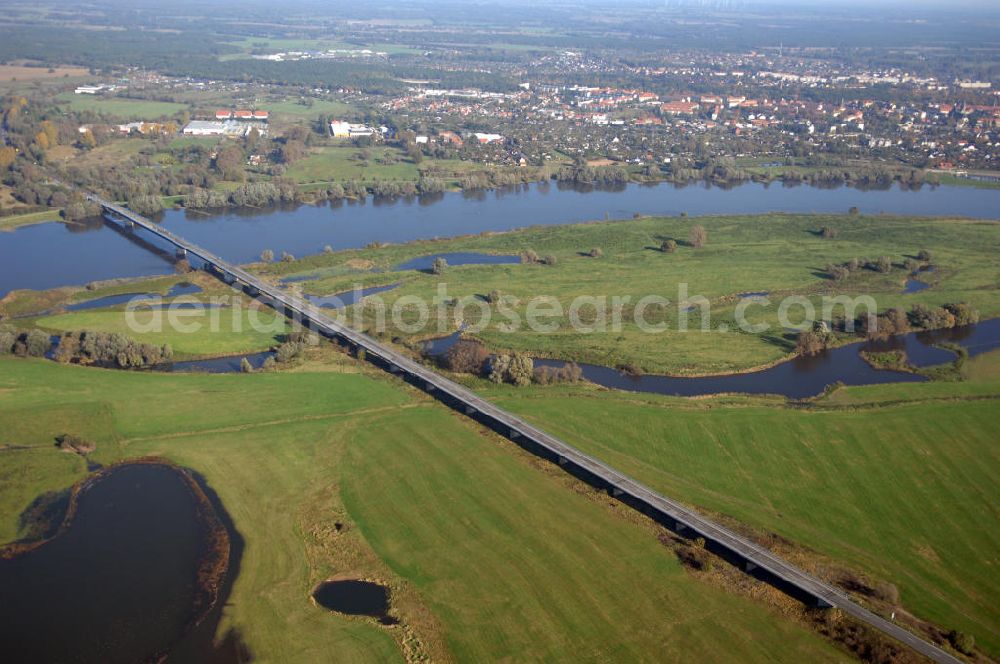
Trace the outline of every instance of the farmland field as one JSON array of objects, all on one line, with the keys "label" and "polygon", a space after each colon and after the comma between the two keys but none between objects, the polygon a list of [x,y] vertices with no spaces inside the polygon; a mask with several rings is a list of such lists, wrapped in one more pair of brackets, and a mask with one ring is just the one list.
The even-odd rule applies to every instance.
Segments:
[{"label": "farmland field", "polygon": [[76,78],[88,75],[89,70],[81,67],[68,67],[29,66],[13,64],[1,64],[0,69],[0,82],[46,79]]},{"label": "farmland field", "polygon": [[145,120],[153,120],[173,115],[188,108],[186,105],[177,103],[87,95],[79,95],[72,93],[63,93],[58,96],[58,100],[76,111],[92,111],[113,116],[120,119],[132,121]]}]

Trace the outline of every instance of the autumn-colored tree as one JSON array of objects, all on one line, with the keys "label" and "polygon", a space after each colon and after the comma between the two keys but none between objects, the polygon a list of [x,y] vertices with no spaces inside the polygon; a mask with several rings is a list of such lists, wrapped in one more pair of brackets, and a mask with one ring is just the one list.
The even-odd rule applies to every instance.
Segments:
[{"label": "autumn-colored tree", "polygon": [[45,135],[48,141],[48,146],[52,147],[58,144],[58,130],[56,127],[51,121],[46,120],[41,122],[40,126],[41,130]]},{"label": "autumn-colored tree", "polygon": [[0,170],[4,170],[10,167],[14,162],[16,158],[16,150],[11,147],[0,147]]},{"label": "autumn-colored tree", "polygon": [[689,235],[689,241],[692,247],[699,248],[704,246],[707,242],[707,232],[703,226],[699,225],[696,225],[691,228]]},{"label": "autumn-colored tree", "polygon": [[230,145],[220,150],[216,158],[215,163],[216,168],[223,179],[231,181],[242,181],[244,178],[244,172],[243,168],[244,156],[242,151],[237,145]]},{"label": "autumn-colored tree", "polygon": [[79,142],[82,148],[90,149],[96,147],[97,143],[95,138],[93,132],[88,128],[80,135]]},{"label": "autumn-colored tree", "polygon": [[39,132],[35,137],[35,142],[41,150],[47,150],[50,146],[50,144],[47,135],[43,132]]}]

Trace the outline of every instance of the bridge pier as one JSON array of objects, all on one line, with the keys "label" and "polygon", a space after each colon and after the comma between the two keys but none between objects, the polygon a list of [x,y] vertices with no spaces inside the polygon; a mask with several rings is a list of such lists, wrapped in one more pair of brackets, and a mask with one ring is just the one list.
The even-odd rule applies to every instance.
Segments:
[{"label": "bridge pier", "polygon": [[477,413],[477,409],[471,406],[466,406],[465,409],[465,414],[468,415],[472,415],[476,413]]},{"label": "bridge pier", "polygon": [[817,596],[816,598],[815,607],[825,609],[833,608],[833,605],[822,597]]},{"label": "bridge pier", "polygon": [[188,253],[186,249],[182,247],[178,247],[176,252],[176,256],[179,258],[183,258],[187,257],[187,253]]},{"label": "bridge pier", "polygon": [[748,560],[744,562],[744,569],[746,572],[750,572],[758,568],[758,565]]}]

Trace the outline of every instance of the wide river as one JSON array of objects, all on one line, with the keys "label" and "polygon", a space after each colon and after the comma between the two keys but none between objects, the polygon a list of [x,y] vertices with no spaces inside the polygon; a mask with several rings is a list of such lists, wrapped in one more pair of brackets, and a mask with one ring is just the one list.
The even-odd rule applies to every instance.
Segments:
[{"label": "wide river", "polygon": [[[163,226],[233,262],[255,261],[264,248],[300,256],[319,252],[327,245],[337,249],[361,247],[372,242],[401,242],[541,225],[563,224],[590,220],[631,218],[636,213],[648,215],[765,213],[771,211],[799,213],[845,213],[852,206],[867,214],[924,215],[947,215],[1000,220],[1000,190],[942,186],[911,191],[896,188],[868,192],[851,188],[824,189],[805,186],[789,187],[751,183],[727,190],[698,184],[685,187],[628,185],[615,191],[597,190],[583,191],[549,182],[507,190],[447,194],[421,199],[379,200],[355,203],[260,210],[231,210],[214,214],[171,210],[162,215]],[[44,289],[104,279],[170,273],[172,266],[128,234],[108,228],[99,219],[84,225],[42,224],[0,234],[0,297],[16,288]]]}]

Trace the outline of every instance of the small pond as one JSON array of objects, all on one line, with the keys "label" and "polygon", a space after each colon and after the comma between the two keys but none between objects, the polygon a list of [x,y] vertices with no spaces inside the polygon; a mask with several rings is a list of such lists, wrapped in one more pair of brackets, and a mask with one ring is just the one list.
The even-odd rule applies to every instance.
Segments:
[{"label": "small pond", "polygon": [[187,282],[182,282],[171,287],[165,296],[155,293],[145,293],[137,292],[112,295],[84,301],[64,306],[67,311],[79,311],[103,308],[128,304],[132,301],[151,301],[156,302],[162,299],[195,294],[202,291],[201,287]]},{"label": "small pond", "polygon": [[318,605],[329,610],[349,615],[358,615],[374,617],[384,624],[395,624],[397,620],[388,615],[390,606],[389,599],[389,590],[384,586],[373,582],[356,580],[336,580],[322,583],[313,592],[313,597]]},{"label": "small pond", "polygon": [[183,639],[205,607],[206,591],[197,584],[199,564],[211,551],[203,514],[213,507],[197,497],[188,478],[175,468],[161,464],[128,464],[105,471],[89,481],[78,497],[76,513],[70,522],[54,539],[10,558],[0,560],[0,641],[5,662],[73,662],[132,663],[157,659]]},{"label": "small pond", "polygon": [[398,283],[387,285],[377,286],[353,290],[325,296],[305,295],[306,299],[313,304],[322,308],[335,309],[339,309],[357,304],[366,297],[391,290],[398,287]]},{"label": "small pond", "polygon": [[431,270],[436,259],[443,258],[449,266],[496,264],[516,264],[522,262],[519,255],[495,255],[472,252],[451,252],[418,257],[394,266],[392,270],[399,271],[410,270],[427,271]]}]

